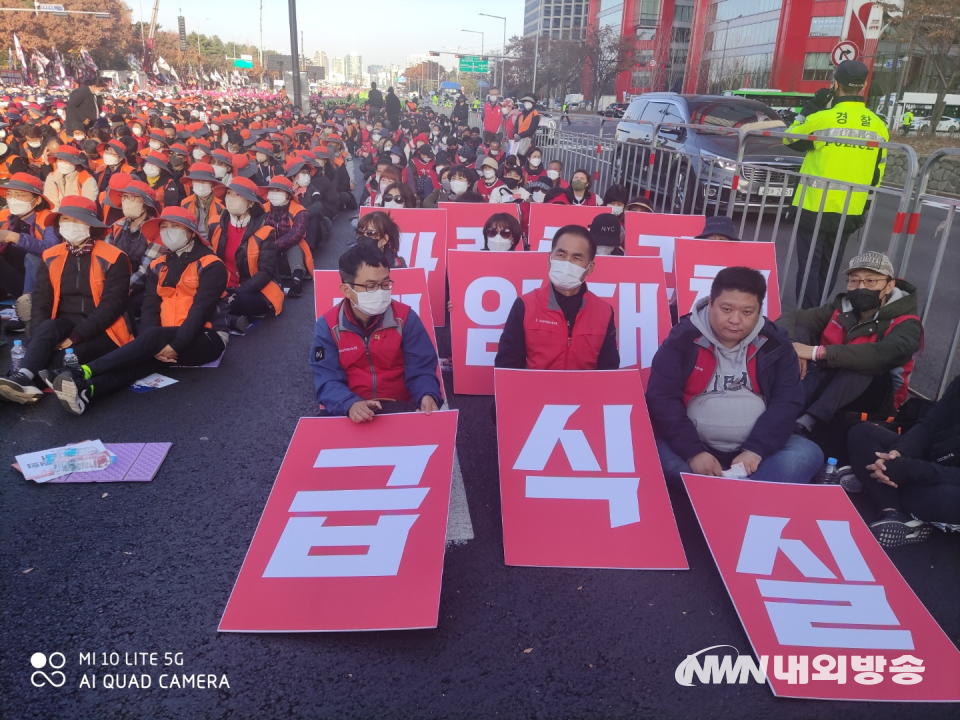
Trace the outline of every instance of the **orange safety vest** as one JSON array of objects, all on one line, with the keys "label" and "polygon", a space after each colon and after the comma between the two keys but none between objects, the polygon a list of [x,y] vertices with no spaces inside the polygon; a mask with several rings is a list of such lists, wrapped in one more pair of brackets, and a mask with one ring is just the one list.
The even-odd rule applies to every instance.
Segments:
[{"label": "orange safety vest", "polygon": [[[38,240],[42,240],[45,227],[45,221],[50,212],[48,209],[36,209],[35,216],[32,225],[32,234]],[[5,226],[8,224],[11,214],[9,208],[3,208],[0,212],[0,225]]]},{"label": "orange safety vest", "polygon": [[[115,247],[103,241],[97,240],[91,253],[90,274],[90,285],[93,302],[98,306],[102,295],[106,273],[114,264],[122,259],[129,263],[126,255]],[[56,318],[60,297],[62,272],[70,251],[66,243],[60,243],[42,253],[43,259],[47,266],[53,291],[53,301],[51,317]],[[122,346],[132,341],[133,337],[125,316],[121,314],[106,331],[117,346]]]},{"label": "orange safety vest", "polygon": [[0,180],[8,180],[13,176],[10,168],[13,160],[19,157],[18,155],[12,154],[0,164]]},{"label": "orange safety vest", "polygon": [[533,117],[540,115],[536,110],[532,110],[528,115],[524,116],[521,114],[519,123],[518,128],[518,133],[522,133],[528,131],[532,122]]},{"label": "orange safety vest", "polygon": [[[192,307],[193,302],[200,283],[200,274],[203,268],[217,262],[223,262],[214,254],[208,254],[200,257],[196,262],[192,263],[184,269],[175,287],[164,286],[168,270],[165,256],[159,257],[152,262],[150,268],[158,275],[157,292],[161,300],[160,314],[162,327],[178,327],[184,323]],[[209,321],[204,324],[207,329],[213,328]]]},{"label": "orange safety vest", "polygon": [[[312,272],[313,268],[313,262],[312,253],[304,236],[299,243],[300,248],[304,254],[306,268],[308,273]],[[292,223],[294,217],[301,212],[305,210],[303,206],[292,200],[286,205]],[[270,203],[266,203],[264,206],[265,211],[269,211],[271,207]]]},{"label": "orange safety vest", "polygon": [[[247,248],[247,268],[251,277],[258,272],[258,264],[261,244],[274,232],[273,228],[263,224],[246,242]],[[285,296],[282,289],[277,282],[272,280],[260,291],[274,308],[276,316],[280,314]],[[219,253],[219,245],[222,238],[222,226],[218,224],[211,236],[211,245],[214,251]]]}]

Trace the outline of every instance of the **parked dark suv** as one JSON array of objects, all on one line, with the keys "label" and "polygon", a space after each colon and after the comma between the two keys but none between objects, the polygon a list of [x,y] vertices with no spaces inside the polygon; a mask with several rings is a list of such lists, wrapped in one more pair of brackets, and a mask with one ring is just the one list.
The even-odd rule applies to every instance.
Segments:
[{"label": "parked dark suv", "polygon": [[[760,102],[731,96],[683,95],[672,93],[647,93],[636,98],[630,103],[617,127],[616,178],[634,193],[649,189],[656,199],[656,206],[668,212],[700,212],[708,205],[716,203],[725,209],[733,191],[734,207],[760,208],[763,203],[771,210],[781,203],[789,208],[798,183],[797,175],[787,175],[784,171],[799,172],[804,154],[785,146],[780,138],[748,137],[744,143],[743,166],[738,169],[736,165],[738,142],[737,135],[668,126],[672,124],[688,124],[732,128],[784,131],[785,125],[775,110]],[[648,169],[654,124],[659,124],[652,177]]]},{"label": "parked dark suv", "polygon": [[621,118],[624,116],[625,112],[629,105],[629,103],[611,103],[603,110],[598,112],[599,115],[611,118]]}]

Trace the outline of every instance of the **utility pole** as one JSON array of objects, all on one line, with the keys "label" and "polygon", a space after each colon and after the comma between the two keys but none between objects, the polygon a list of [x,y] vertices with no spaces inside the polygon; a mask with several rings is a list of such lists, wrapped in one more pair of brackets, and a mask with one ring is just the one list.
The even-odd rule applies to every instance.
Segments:
[{"label": "utility pole", "polygon": [[536,97],[536,86],[537,69],[539,50],[539,39],[542,32],[542,0],[538,4],[538,14],[537,29],[535,37],[535,53],[534,58],[532,92],[533,96]]},{"label": "utility pole", "polygon": [[263,51],[263,0],[260,0],[260,26],[259,49],[259,61],[261,66],[260,83],[262,87],[264,80]]},{"label": "utility pole", "polygon": [[296,0],[288,0],[291,52],[292,85],[294,93],[294,105],[299,108],[302,106],[301,99],[302,98],[300,84],[299,61],[299,56],[297,44],[297,33]]},{"label": "utility pole", "polygon": [[300,31],[300,52],[301,50],[300,59],[301,60],[299,68],[304,72],[306,64],[305,52],[304,31]]}]

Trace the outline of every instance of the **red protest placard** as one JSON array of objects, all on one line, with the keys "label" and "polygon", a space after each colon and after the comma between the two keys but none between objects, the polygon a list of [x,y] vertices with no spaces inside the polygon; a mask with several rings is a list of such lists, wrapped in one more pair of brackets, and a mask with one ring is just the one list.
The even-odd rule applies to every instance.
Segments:
[{"label": "red protest placard", "polygon": [[659,461],[638,372],[634,371],[539,371],[496,369],[496,401],[505,561],[507,565],[570,567],[654,569],[688,569]]},{"label": "red protest placard", "polygon": [[960,701],[960,653],[917,598],[859,516],[843,489],[837,486],[790,484],[730,479],[683,474],[683,479],[709,547],[761,666],[766,659],[766,678],[776,696],[825,699],[893,701]]},{"label": "red protest placard", "polygon": [[[391,292],[393,298],[411,307],[422,320],[428,334],[436,347],[435,331],[431,320],[431,308],[425,272],[422,268],[396,268],[390,270],[390,277],[395,283]],[[315,313],[317,318],[344,299],[340,289],[341,282],[338,270],[314,270]]]},{"label": "red protest placard", "polygon": [[[504,253],[449,251],[448,266],[451,303],[451,333],[455,392],[459,394],[493,394],[493,365],[501,332],[515,300],[545,283],[548,272],[547,256],[537,253]],[[622,367],[639,367],[646,378],[655,352],[671,328],[662,269],[656,259],[598,256],[594,273],[587,280],[587,287],[612,305],[617,328]]]},{"label": "red protest placard", "polygon": [[347,418],[303,418],[299,421],[221,621],[220,632],[313,632],[432,628],[437,626],[439,601],[457,419],[456,411],[437,411],[428,416],[418,413],[377,416],[371,423],[355,424]]},{"label": "red protest placard", "polygon": [[600,214],[612,214],[611,208],[604,206],[575,206],[552,204],[530,203],[530,225],[528,237],[531,251],[550,252],[552,240],[557,231],[563,226],[571,224],[579,225],[588,228],[595,217]]},{"label": "red protest placard", "polygon": [[521,221],[519,204],[441,202],[438,206],[447,212],[447,250],[483,250],[484,242],[482,231],[484,225],[491,216],[498,213],[515,213],[519,222]]},{"label": "red protest placard", "polygon": [[[434,326],[442,327],[445,323],[445,288],[447,220],[445,211],[436,209],[404,208],[386,210],[400,228],[400,255],[410,267],[422,268],[426,273]],[[363,206],[360,210],[360,217],[376,211],[385,211],[381,208]]]},{"label": "red protest placard", "polygon": [[697,300],[709,296],[712,283],[718,272],[727,267],[742,266],[752,268],[761,272],[767,280],[767,292],[762,308],[762,314],[775,321],[781,314],[775,244],[771,242],[742,242],[678,238],[675,245],[675,262],[677,286],[678,310],[680,316],[690,313]]},{"label": "red protest placard", "polygon": [[666,276],[668,288],[672,289],[676,287],[674,272],[674,245],[677,237],[694,237],[702,233],[706,217],[702,215],[685,215],[627,212],[625,216],[625,254],[629,256],[656,256],[662,259],[664,272]]}]

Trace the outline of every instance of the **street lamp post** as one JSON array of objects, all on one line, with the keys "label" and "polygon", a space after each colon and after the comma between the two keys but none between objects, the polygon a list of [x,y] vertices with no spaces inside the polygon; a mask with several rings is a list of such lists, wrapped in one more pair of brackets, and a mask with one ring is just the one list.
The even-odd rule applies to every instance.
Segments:
[{"label": "street lamp post", "polygon": [[536,86],[537,70],[539,51],[539,39],[542,33],[542,0],[538,4],[538,13],[537,26],[535,38],[534,58],[533,71],[532,93],[536,98]]},{"label": "street lamp post", "polygon": [[[725,60],[725,54],[727,47],[729,35],[729,23],[734,20],[738,20],[744,16],[742,14],[734,18],[727,20],[718,21],[725,24],[724,44],[722,49],[720,65],[719,78],[721,85],[723,82],[723,74],[722,76]],[[722,86],[720,90],[724,90]]]},{"label": "street lamp post", "polygon": [[[483,13],[479,13],[479,15],[493,18],[502,19],[504,28],[503,31],[503,46],[501,55],[506,55],[506,17]],[[503,78],[505,69],[504,60],[502,57],[499,75],[497,72],[497,66],[495,61],[495,73],[494,82],[502,85],[504,82]],[[505,89],[501,87],[501,92]]]}]

